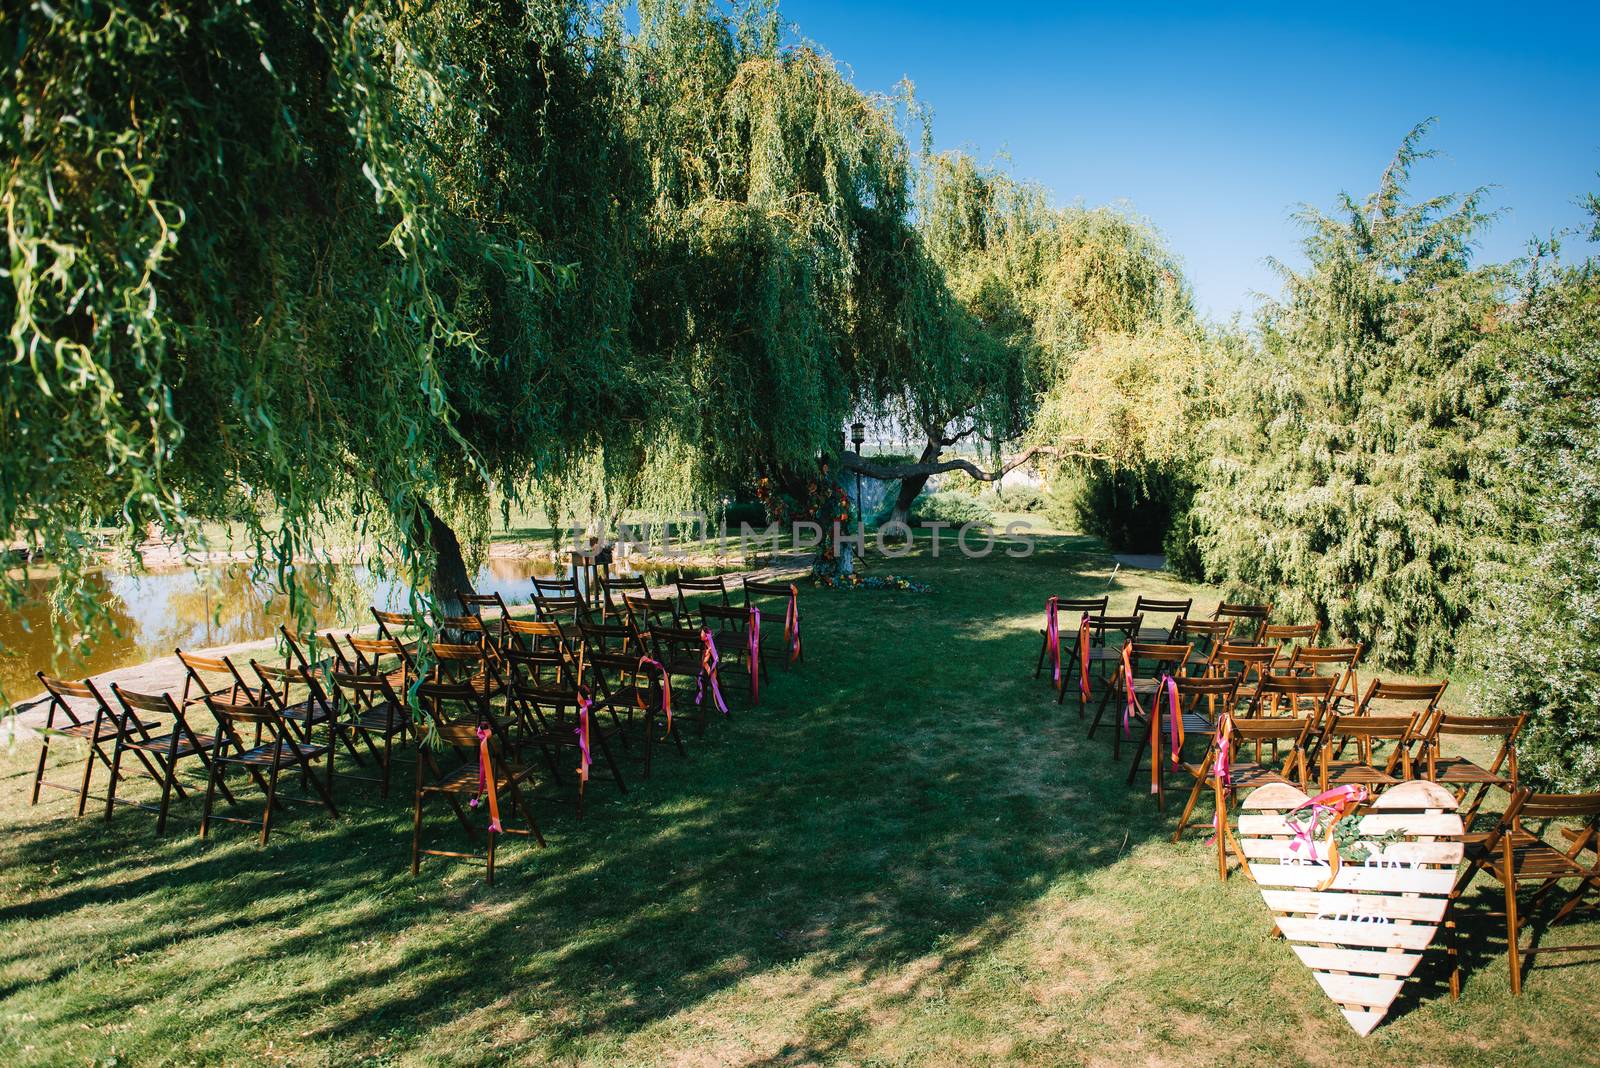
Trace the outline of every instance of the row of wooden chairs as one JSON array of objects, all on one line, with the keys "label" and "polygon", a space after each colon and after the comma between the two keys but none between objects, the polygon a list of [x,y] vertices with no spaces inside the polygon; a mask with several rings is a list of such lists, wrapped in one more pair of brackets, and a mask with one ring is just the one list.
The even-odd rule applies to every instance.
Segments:
[{"label": "row of wooden chairs", "polygon": [[[1151,792],[1164,809],[1163,770],[1183,771],[1191,787],[1172,840],[1180,841],[1203,793],[1211,793],[1218,876],[1226,879],[1230,852],[1248,873],[1249,863],[1227,817],[1231,801],[1265,785],[1288,784],[1313,794],[1358,784],[1372,795],[1414,778],[1440,783],[1457,797],[1465,828],[1466,865],[1457,878],[1446,915],[1453,996],[1459,994],[1463,910],[1469,885],[1482,874],[1500,885],[1505,905],[1489,916],[1503,921],[1512,991],[1520,994],[1522,972],[1538,953],[1596,952],[1600,945],[1543,946],[1543,931],[1572,917],[1600,891],[1600,794],[1538,794],[1520,783],[1516,745],[1528,716],[1453,715],[1440,707],[1447,683],[1373,680],[1362,690],[1357,675],[1361,646],[1317,646],[1318,626],[1272,624],[1270,605],[1223,605],[1207,620],[1189,618],[1192,602],[1140,599],[1129,616],[1107,615],[1107,598],[1051,599],[1035,676],[1050,657],[1058,704],[1070,687],[1079,690],[1079,716],[1098,681],[1101,698],[1091,736],[1110,707],[1124,722],[1114,733],[1113,756],[1119,758],[1124,734],[1137,732],[1127,782],[1135,783],[1147,757]],[[1488,798],[1503,795],[1503,808],[1487,830],[1474,830]],[[1184,757],[1185,742],[1197,736],[1207,744],[1199,761]],[[1563,821],[1564,843],[1553,843],[1551,827],[1531,825]],[[1146,617],[1171,616],[1163,630],[1144,630]],[[1530,913],[1541,915],[1531,938],[1522,937]],[[1539,884],[1525,907],[1518,887]]]},{"label": "row of wooden chairs", "polygon": [[[720,578],[686,580],[671,600],[656,597],[639,580],[615,579],[606,585],[618,613],[599,620],[567,581],[551,580],[536,587],[536,619],[517,618],[498,595],[465,598],[469,614],[435,620],[373,609],[377,637],[282,630],[282,664],[177,653],[186,675],[180,695],[134,693],[113,683],[108,696],[94,680],[70,681],[40,675],[49,703],[32,799],[45,787],[74,791],[83,815],[96,766],[109,769],[105,816],[119,803],[118,784],[128,774],[146,775],[161,785],[158,803],[137,805],[157,813],[157,832],[165,832],[172,796],[189,797],[181,770],[194,763],[207,781],[201,836],[223,815],[215,810],[215,794],[236,805],[226,774],[243,770],[268,798],[258,829],[265,844],[279,803],[294,799],[320,804],[334,815],[335,754],[342,749],[359,768],[376,761],[377,774],[339,773],[340,778],[372,778],[387,797],[397,748],[417,749],[413,869],[423,855],[459,855],[420,849],[423,803],[442,795],[473,834],[459,795],[471,786],[497,804],[499,791],[509,791],[510,811],[525,813],[527,833],[543,841],[519,792],[531,775],[521,756],[538,751],[559,786],[562,750],[584,750],[577,798],[580,817],[591,755],[627,791],[610,745],[643,736],[646,778],[650,773],[655,742],[670,741],[683,754],[681,735],[672,722],[671,676],[687,676],[721,704],[716,636],[747,662],[753,696],[768,673],[760,651],[780,646],[786,666],[801,659],[797,591],[791,584],[743,582],[744,608],[735,608],[732,591]],[[81,775],[71,785],[46,778],[52,737],[79,737],[88,747]],[[433,753],[454,749],[473,770],[445,772]],[[677,706],[704,730],[710,699]],[[300,773],[302,796],[288,795],[278,787],[283,772]],[[216,726],[198,730],[194,713],[203,708]],[[492,882],[493,834],[485,859]],[[701,627],[683,626],[698,607]],[[481,745],[468,754],[468,727]],[[768,627],[760,623],[763,604],[772,615]]]}]

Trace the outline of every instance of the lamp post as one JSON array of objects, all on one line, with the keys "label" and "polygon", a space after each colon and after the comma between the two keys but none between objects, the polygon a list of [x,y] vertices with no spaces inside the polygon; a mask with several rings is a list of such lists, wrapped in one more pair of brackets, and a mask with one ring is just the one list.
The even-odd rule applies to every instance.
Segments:
[{"label": "lamp post", "polygon": [[[857,469],[855,473],[855,478],[857,493],[858,532],[864,532],[861,472]],[[865,427],[863,422],[855,422],[852,426],[852,439],[858,458],[865,438]]]}]

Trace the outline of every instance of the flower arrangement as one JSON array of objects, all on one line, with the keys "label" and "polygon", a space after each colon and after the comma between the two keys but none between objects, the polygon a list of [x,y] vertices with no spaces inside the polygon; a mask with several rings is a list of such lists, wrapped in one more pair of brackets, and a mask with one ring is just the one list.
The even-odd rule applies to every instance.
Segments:
[{"label": "flower arrangement", "polygon": [[929,584],[917,581],[904,576],[889,575],[881,576],[864,576],[856,572],[845,574],[820,574],[813,577],[813,585],[824,588],[875,590],[889,590],[922,593],[931,592],[932,588]]}]

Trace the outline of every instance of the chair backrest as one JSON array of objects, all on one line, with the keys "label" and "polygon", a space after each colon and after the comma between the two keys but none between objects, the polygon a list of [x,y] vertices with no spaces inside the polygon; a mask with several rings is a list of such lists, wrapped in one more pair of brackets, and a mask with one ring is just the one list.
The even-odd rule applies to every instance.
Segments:
[{"label": "chair backrest", "polygon": [[[77,681],[58,679],[36,671],[36,677],[50,697],[46,720],[46,727],[56,726],[55,716],[58,711],[63,714],[71,725],[90,725],[98,718],[105,717],[116,723],[120,721],[120,717],[113,712],[91,679]],[[69,703],[68,698],[86,699],[95,702],[92,714],[85,718]]]},{"label": "chair backrest", "polygon": [[703,578],[685,578],[680,575],[676,581],[677,596],[680,611],[685,616],[691,615],[690,596],[696,597],[696,607],[706,604],[708,600],[716,606],[726,607],[732,604],[724,578],[720,575]]},{"label": "chair backrest", "polygon": [[495,658],[480,645],[440,642],[434,642],[429,644],[433,662],[430,681],[459,681],[480,674],[496,677]]},{"label": "chair backrest", "polygon": [[347,633],[345,640],[356,656],[356,673],[365,673],[381,671],[381,660],[386,657],[395,657],[409,669],[412,665],[412,659],[402,643],[392,638],[365,639]]},{"label": "chair backrest", "polygon": [[1314,725],[1314,720],[1310,717],[1281,716],[1249,718],[1233,717],[1232,728],[1238,741],[1291,741],[1302,748]]},{"label": "chair backrest", "polygon": [[1321,723],[1337,680],[1330,676],[1306,676],[1274,675],[1269,673],[1261,675],[1248,707],[1248,716],[1260,716],[1264,711],[1277,716],[1278,709],[1286,705],[1289,710],[1288,715],[1294,717],[1305,711],[1313,723]]},{"label": "chair backrest", "polygon": [[475,615],[441,616],[438,621],[440,632],[451,637],[459,643],[470,643],[488,653],[498,646],[502,627],[498,621],[491,621],[493,627],[487,627],[480,616]]},{"label": "chair backrest", "polygon": [[[492,633],[494,642],[503,642],[505,635],[505,624],[511,617],[511,610],[498,591],[487,594],[458,594],[457,598],[463,609],[479,618],[481,628],[485,626]],[[483,620],[488,610],[493,610],[494,614],[486,625]]]},{"label": "chair backrest", "polygon": [[1281,647],[1293,642],[1308,644],[1315,641],[1321,629],[1320,623],[1300,624],[1264,624],[1259,629],[1255,639],[1258,644],[1275,644]]},{"label": "chair backrest", "polygon": [[168,693],[147,694],[124,690],[116,683],[111,683],[111,690],[113,695],[128,714],[143,713],[172,716],[179,721],[183,721],[183,713]]},{"label": "chair backrest", "polygon": [[745,607],[750,607],[756,598],[781,598],[787,603],[792,594],[798,598],[798,585],[784,582],[767,582],[744,579],[742,585]]},{"label": "chair backrest", "polygon": [[1185,616],[1177,619],[1173,625],[1171,635],[1174,641],[1183,638],[1204,638],[1212,645],[1227,641],[1236,623],[1233,619],[1218,620],[1198,619]]},{"label": "chair backrest", "polygon": [[335,670],[330,673],[329,678],[333,698],[342,704],[367,708],[378,702],[386,702],[394,711],[405,708],[405,700],[393,687],[388,675],[380,672],[344,671]]},{"label": "chair backrest", "polygon": [[1423,683],[1396,683],[1374,678],[1361,696],[1355,712],[1359,715],[1381,714],[1382,710],[1376,703],[1381,702],[1385,705],[1397,704],[1415,706],[1419,730],[1431,730],[1431,720],[1448,685],[1448,680]]},{"label": "chair backrest", "polygon": [[1513,783],[1518,782],[1518,759],[1516,743],[1528,717],[1527,712],[1514,716],[1496,716],[1452,715],[1441,712],[1435,712],[1434,720],[1427,732],[1427,742],[1430,762],[1442,754],[1441,738],[1450,737],[1500,737],[1501,744],[1488,770],[1493,774],[1499,774],[1503,765],[1506,769],[1506,777]]},{"label": "chair backrest", "polygon": [[1071,616],[1080,616],[1086,613],[1090,615],[1092,620],[1105,616],[1109,602],[1109,596],[1092,597],[1088,598],[1057,596],[1057,612],[1064,621]]},{"label": "chair backrest", "polygon": [[584,600],[578,596],[536,594],[535,603],[538,617],[543,620],[571,620],[577,618],[584,609]]},{"label": "chair backrest", "polygon": [[[436,738],[442,745],[461,750],[477,752],[481,742],[477,735],[477,721],[458,720],[454,721],[430,717],[418,725],[419,736],[426,741]],[[491,762],[504,751],[504,744],[498,732],[491,732],[490,743]]]},{"label": "chair backrest", "polygon": [[713,627],[713,620],[719,632],[742,629],[749,620],[750,612],[749,608],[702,603],[698,607],[702,625],[709,629]]},{"label": "chair backrest", "polygon": [[[1088,621],[1092,645],[1103,645],[1114,635],[1119,635],[1126,641],[1136,640],[1143,622],[1143,616],[1136,614],[1123,616],[1102,615],[1097,617],[1090,614]],[[1076,632],[1082,621],[1082,612],[1076,623],[1068,619],[1062,620],[1062,628]]]},{"label": "chair backrest", "polygon": [[350,666],[331,631],[320,635],[314,631],[298,634],[281,624],[279,629],[287,655],[285,663],[293,663],[308,672],[326,667],[348,670]]},{"label": "chair backrest", "polygon": [[[187,705],[196,703],[206,696],[227,691],[235,695],[251,695],[252,691],[237,669],[227,657],[210,657],[186,653],[181,649],[175,649],[176,656],[185,669],[186,675],[182,696],[182,703]],[[220,690],[206,678],[206,674],[227,676],[227,681]]]},{"label": "chair backrest", "polygon": [[543,597],[581,597],[580,584],[576,578],[534,577],[533,582],[534,595],[536,599]]},{"label": "chair backrest", "polygon": [[298,667],[286,667],[262,663],[252,658],[250,666],[260,681],[258,692],[260,703],[271,706],[284,714],[295,704],[290,698],[293,686],[305,686],[307,690],[307,700],[324,711],[331,711],[326,694],[313,673]]},{"label": "chair backrest", "polygon": [[1160,599],[1139,595],[1137,599],[1132,613],[1146,617],[1159,616],[1173,616],[1172,622],[1168,626],[1169,635],[1193,608],[1193,599]]},{"label": "chair backrest", "polygon": [[1581,826],[1566,833],[1572,844],[1566,852],[1568,857],[1576,859],[1585,849],[1595,849],[1597,836],[1600,832],[1600,792],[1580,794],[1540,794],[1524,787],[1515,789],[1498,824],[1489,834],[1482,847],[1485,853],[1492,854],[1506,843],[1506,835],[1524,831],[1523,820],[1577,820]]},{"label": "chair backrest", "polygon": [[629,617],[640,630],[648,630],[658,624],[677,627],[679,622],[676,602],[668,598],[654,598],[646,595],[626,594],[623,599]]},{"label": "chair backrest", "polygon": [[1247,685],[1251,679],[1268,673],[1278,653],[1277,646],[1238,642],[1228,640],[1212,647],[1207,669],[1213,672],[1230,673],[1236,664]]},{"label": "chair backrest", "polygon": [[1231,709],[1243,677],[1238,674],[1226,675],[1178,675],[1174,677],[1181,703],[1187,705],[1204,698],[1220,701],[1222,709]]},{"label": "chair backrest", "polygon": [[417,699],[429,716],[437,723],[446,723],[485,720],[491,719],[489,706],[486,698],[471,686],[454,682],[434,681],[424,681],[417,689]]},{"label": "chair backrest", "polygon": [[548,643],[559,643],[563,638],[562,625],[553,620],[513,619],[506,620],[506,649],[516,648],[526,650],[537,649]]},{"label": "chair backrest", "polygon": [[292,732],[285,731],[282,717],[278,710],[269,704],[233,703],[219,699],[213,695],[206,695],[205,704],[222,729],[217,732],[216,749],[224,748],[224,733],[241,749],[248,748],[236,729],[242,724],[264,728],[271,736],[270,741],[288,740],[293,747]]},{"label": "chair backrest", "polygon": [[1271,604],[1249,604],[1224,602],[1218,605],[1212,615],[1212,619],[1231,619],[1236,621],[1236,635],[1242,638],[1252,636],[1260,627],[1265,625],[1271,614],[1272,608]]},{"label": "chair backrest", "polygon": [[420,633],[424,629],[422,617],[409,613],[390,612],[373,607],[369,610],[378,625],[379,634],[382,638],[398,641],[407,630],[414,630]]}]

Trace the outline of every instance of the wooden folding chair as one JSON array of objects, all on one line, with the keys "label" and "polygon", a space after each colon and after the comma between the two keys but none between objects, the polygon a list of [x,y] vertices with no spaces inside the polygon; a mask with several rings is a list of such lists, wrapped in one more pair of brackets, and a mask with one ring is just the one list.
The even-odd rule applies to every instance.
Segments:
[{"label": "wooden folding chair", "polygon": [[[1092,694],[1096,675],[1103,691],[1108,684],[1110,673],[1120,665],[1123,645],[1139,639],[1143,618],[1138,615],[1119,616],[1103,615],[1096,618],[1081,612],[1071,627],[1072,640],[1056,701],[1061,705],[1068,688],[1077,690],[1078,712],[1081,720],[1088,699]],[[1070,686],[1070,680],[1076,676],[1077,686]],[[1094,731],[1093,724],[1088,734],[1092,738]]]},{"label": "wooden folding chair", "polygon": [[415,642],[409,647],[394,638],[365,639],[347,633],[344,640],[354,656],[353,674],[366,675],[380,674],[386,676],[397,693],[405,694],[418,677],[418,666],[413,654],[416,648]]},{"label": "wooden folding chair", "polygon": [[1110,683],[1106,686],[1089,732],[1091,738],[1112,700],[1117,701],[1123,720],[1121,728],[1113,731],[1113,758],[1119,759],[1123,739],[1133,727],[1142,728],[1146,717],[1154,714],[1155,702],[1165,677],[1181,674],[1192,651],[1192,645],[1159,644],[1129,641],[1121,649],[1119,669],[1112,673]]},{"label": "wooden folding chair", "polygon": [[544,593],[537,584],[535,590],[535,602],[537,618],[544,621],[572,622],[579,618],[588,614],[588,607],[582,597],[575,594]]},{"label": "wooden folding chair", "polygon": [[[1173,643],[1180,640],[1173,632],[1193,608],[1193,599],[1160,599],[1139,595],[1132,613],[1144,617],[1146,625],[1141,634],[1142,640],[1161,643]],[[1171,620],[1165,625],[1151,629],[1148,625],[1155,617],[1172,616]]]},{"label": "wooden folding chair", "polygon": [[1255,638],[1256,644],[1273,645],[1278,646],[1279,652],[1273,666],[1274,670],[1285,670],[1288,666],[1295,644],[1309,645],[1315,642],[1321,630],[1321,623],[1299,624],[1272,624],[1264,623],[1259,629]]},{"label": "wooden folding chair", "polygon": [[644,746],[644,778],[649,779],[653,769],[653,750],[656,742],[669,740],[675,745],[680,756],[688,758],[674,715],[669,674],[663,666],[648,657],[611,654],[603,652],[585,652],[580,659],[597,708],[606,710],[624,729],[622,736],[625,743],[629,733],[636,732],[642,735]]},{"label": "wooden folding chair", "polygon": [[[116,790],[121,774],[121,761],[125,750],[141,754],[140,759],[155,766],[154,774],[161,788],[161,799],[155,806],[134,802],[123,803],[158,814],[156,834],[164,834],[172,793],[176,792],[181,799],[189,796],[176,776],[180,762],[193,758],[200,762],[209,777],[210,771],[210,752],[216,741],[216,736],[195,732],[187,720],[185,708],[181,707],[167,694],[142,694],[124,690],[114,682],[110,689],[127,718],[144,721],[140,713],[170,719],[171,725],[164,734],[130,731],[119,732],[116,739],[106,800],[106,814],[108,819],[116,800]],[[224,783],[221,788],[231,805],[235,800]],[[232,699],[218,694],[218,699],[233,705]]]},{"label": "wooden folding chair", "polygon": [[[520,788],[531,772],[508,761],[509,747],[499,726],[490,716],[479,720],[444,719],[435,711],[446,704],[481,708],[487,713],[486,702],[470,689],[423,682],[418,689],[425,708],[435,709],[419,726],[420,742],[415,784],[411,868],[413,876],[417,875],[424,855],[485,862],[487,884],[493,885],[498,834],[530,835],[542,848],[546,843]],[[450,806],[470,841],[476,841],[478,833],[468,812],[487,808],[486,851],[482,854],[422,847],[423,809],[428,799],[442,797]],[[447,748],[465,757],[461,765],[446,772],[429,749],[435,745],[442,750]],[[510,794],[506,813],[520,813],[527,826],[523,829],[496,822],[502,794]]]},{"label": "wooden folding chair", "polygon": [[601,579],[601,622],[605,623],[614,617],[619,618],[625,614],[622,598],[630,593],[647,597],[651,596],[648,585],[642,576],[623,577],[608,575]]},{"label": "wooden folding chair", "polygon": [[185,680],[179,706],[184,709],[207,703],[208,697],[240,705],[254,704],[258,697],[228,657],[209,657],[192,654],[176,649],[175,654],[185,670]]},{"label": "wooden folding chair", "polygon": [[[479,618],[478,629],[485,631],[489,641],[497,647],[504,646],[506,639],[506,624],[512,617],[512,611],[498,591],[487,594],[458,594],[457,598],[465,612]],[[491,617],[488,613],[491,609],[495,612]]]},{"label": "wooden folding chair", "polygon": [[[555,785],[564,786],[559,767],[561,756],[569,751],[582,756],[585,746],[598,750],[621,794],[628,790],[608,741],[615,736],[627,747],[621,721],[611,708],[606,719],[600,717],[588,690],[581,685],[580,666],[556,623],[521,622],[522,627],[549,627],[554,631],[543,636],[542,648],[509,647],[505,652],[508,671],[506,708],[524,731],[523,744],[538,747],[545,759]],[[586,772],[579,777],[576,805],[578,818],[583,818],[588,777]]]},{"label": "wooden folding chair", "polygon": [[1215,620],[1231,619],[1236,623],[1232,639],[1242,643],[1257,643],[1257,636],[1261,627],[1265,626],[1270,618],[1273,606],[1269,604],[1242,604],[1220,603],[1214,611],[1211,618]]},{"label": "wooden folding chair", "polygon": [[[1512,794],[1519,788],[1516,742],[1526,723],[1527,712],[1515,716],[1489,717],[1448,714],[1437,712],[1423,742],[1426,778],[1445,786],[1463,803],[1475,785],[1479,789],[1463,815],[1464,823],[1470,832],[1473,820],[1492,787]],[[1454,738],[1496,738],[1502,741],[1489,767],[1483,767],[1464,755],[1446,756],[1443,751],[1444,740]]]},{"label": "wooden folding chair", "polygon": [[320,635],[315,632],[294,633],[284,624],[279,629],[283,642],[286,666],[297,666],[303,671],[309,673],[324,673],[331,670],[350,671],[353,667],[352,661],[348,660],[331,631]]},{"label": "wooden folding chair", "polygon": [[[1210,786],[1214,800],[1214,822],[1219,879],[1228,878],[1227,851],[1231,848],[1241,865],[1248,873],[1249,861],[1228,823],[1230,799],[1274,782],[1302,786],[1308,782],[1307,742],[1315,726],[1311,717],[1277,717],[1246,719],[1228,715],[1221,717],[1204,759],[1197,765],[1185,765],[1195,782],[1172,841],[1178,842],[1203,788]],[[1279,755],[1264,763],[1259,755],[1269,747]],[[1240,754],[1253,744],[1256,760],[1240,759]]]},{"label": "wooden folding chair", "polygon": [[1285,706],[1289,716],[1310,716],[1314,723],[1313,741],[1318,737],[1329,708],[1335,680],[1332,676],[1296,676],[1267,674],[1259,677],[1256,686],[1244,706],[1243,718],[1281,715]]},{"label": "wooden folding chair", "polygon": [[356,744],[357,736],[352,726],[339,718],[335,704],[314,673],[298,667],[280,667],[251,659],[251,667],[259,681],[257,692],[263,705],[274,708],[303,743],[309,744],[313,730],[321,725],[326,727],[332,740],[337,744],[342,744],[358,766],[363,763]]},{"label": "wooden folding chair", "polygon": [[372,607],[370,611],[378,626],[378,635],[380,639],[395,642],[403,649],[408,658],[418,650],[422,635],[426,630],[425,619],[421,614],[391,612]]},{"label": "wooden folding chair", "polygon": [[715,636],[721,658],[734,657],[744,668],[749,680],[749,690],[752,706],[759,704],[760,684],[768,680],[768,673],[761,655],[761,640],[765,629],[777,621],[760,619],[758,607],[747,608],[703,602],[699,606],[702,628]]},{"label": "wooden folding chair", "polygon": [[[1159,810],[1165,811],[1165,771],[1186,771],[1191,767],[1182,758],[1183,745],[1190,736],[1209,739],[1215,732],[1219,716],[1232,710],[1239,683],[1239,676],[1188,676],[1173,673],[1170,694],[1162,693],[1159,685],[1152,705],[1141,719],[1143,729],[1136,745],[1126,783],[1131,786],[1136,780],[1146,754],[1150,757],[1150,792],[1157,800]],[[1176,702],[1176,723],[1173,714],[1171,700]]]},{"label": "wooden folding chair", "polygon": [[[1418,728],[1417,714],[1403,715],[1338,714],[1329,712],[1316,745],[1319,792],[1324,792],[1334,786],[1362,785],[1374,795],[1384,789],[1414,777],[1410,746]],[[1389,741],[1393,745],[1380,763],[1377,754],[1378,742]],[[1353,743],[1356,755],[1352,758],[1341,757],[1348,743]]]},{"label": "wooden folding chair", "polygon": [[[632,651],[639,652],[644,650],[639,644],[639,633],[632,625],[625,610],[619,614],[613,614],[610,621],[598,621],[589,613],[582,613],[577,616],[576,623],[583,644],[593,652],[615,652],[620,655]],[[567,625],[573,621],[567,620],[561,625]]]},{"label": "wooden folding chair", "polygon": [[[1488,914],[1505,920],[1511,993],[1521,995],[1523,970],[1530,969],[1537,953],[1600,952],[1600,944],[1539,946],[1543,933],[1572,916],[1587,895],[1600,892],[1600,861],[1584,857],[1600,833],[1600,792],[1584,794],[1539,794],[1517,786],[1498,825],[1479,842],[1470,835],[1467,844],[1468,865],[1458,878],[1452,897],[1452,921],[1447,925],[1453,937],[1450,950],[1454,963],[1451,979],[1452,995],[1460,996],[1460,902],[1465,892],[1480,871],[1501,884],[1504,894],[1504,911]],[[1573,844],[1563,851],[1524,829],[1525,821],[1576,820],[1581,824],[1567,839]],[[1561,882],[1578,882],[1552,916],[1535,924],[1530,921]],[[1522,883],[1540,883],[1527,909],[1522,908],[1518,892]],[[1525,923],[1534,928],[1529,944],[1524,948],[1520,932]]]},{"label": "wooden folding chair", "polygon": [[[1092,622],[1101,620],[1105,615],[1109,599],[1105,596],[1094,598],[1073,598],[1054,596],[1046,600],[1046,624],[1037,631],[1042,639],[1033,678],[1040,678],[1050,648],[1050,614],[1053,605],[1057,633],[1062,657],[1061,680],[1058,689],[1064,688],[1075,662],[1067,657],[1068,634],[1076,632],[1084,615],[1088,615]],[[1104,644],[1103,633],[1100,644]]]},{"label": "wooden folding chair", "polygon": [[[299,736],[299,732],[271,704],[243,705],[208,697],[206,703],[219,725],[212,744],[204,806],[200,826],[200,838],[207,838],[213,818],[253,826],[257,821],[213,814],[214,795],[229,767],[242,767],[265,793],[265,804],[260,826],[258,843],[263,846],[268,842],[273,814],[281,801],[294,800],[322,804],[335,819],[338,815],[332,796],[334,746],[329,725],[329,741],[320,744]],[[317,797],[281,797],[278,793],[279,776],[284,769],[299,769],[303,783],[314,789]],[[319,782],[313,762],[325,760],[325,779]],[[239,731],[242,726],[251,729],[254,741],[247,743]]]},{"label": "wooden folding chair", "polygon": [[1277,646],[1232,641],[1231,638],[1213,647],[1204,669],[1206,673],[1227,675],[1236,673],[1242,676],[1240,699],[1247,699],[1250,688],[1270,671],[1277,652]]},{"label": "wooden folding chair", "polygon": [[345,672],[336,670],[329,674],[330,697],[341,723],[347,724],[352,734],[363,742],[378,763],[381,796],[388,798],[391,783],[395,741],[399,739],[403,743],[414,735],[414,717],[402,694],[407,691],[397,686],[393,675],[379,670]]},{"label": "wooden folding chair", "polygon": [[[801,641],[798,587],[795,583],[769,583],[745,579],[742,584],[745,609],[763,608],[763,623],[762,638],[764,655],[768,642],[777,646],[776,655],[786,669],[803,660],[803,646]],[[769,616],[775,619],[782,615],[782,627],[765,625]],[[781,608],[776,607],[781,599]]]},{"label": "wooden folding chair", "polygon": [[[114,760],[103,746],[109,744],[114,748],[117,737],[129,732],[142,740],[148,740],[151,726],[130,714],[120,715],[114,712],[90,677],[80,681],[61,680],[37,672],[36,677],[49,695],[45,722],[41,735],[41,745],[32,787],[30,805],[38,805],[41,786],[78,795],[76,816],[81,817],[85,812],[93,770],[97,761],[110,771]],[[45,778],[52,741],[57,737],[77,738],[86,744],[81,778],[76,784],[58,783]],[[149,775],[159,781],[160,776],[142,750],[135,751]],[[92,710],[74,707],[73,700],[92,702]]]},{"label": "wooden folding chair", "polygon": [[430,642],[429,647],[433,663],[429,671],[429,681],[468,686],[491,701],[499,697],[505,688],[498,655],[478,644],[461,644],[442,642]]},{"label": "wooden folding chair", "polygon": [[1348,701],[1353,709],[1357,706],[1361,696],[1358,684],[1357,668],[1364,647],[1357,643],[1351,645],[1322,647],[1301,645],[1295,646],[1287,661],[1280,667],[1283,673],[1305,675],[1319,674],[1325,671],[1331,672],[1337,680],[1331,698],[1331,706],[1336,712],[1341,701]]},{"label": "wooden folding chair", "polygon": [[715,635],[709,631],[670,625],[658,621],[646,629],[641,625],[649,622],[651,609],[636,603],[630,597],[628,623],[633,633],[631,650],[659,664],[669,677],[685,678],[695,684],[695,694],[692,713],[686,701],[683,707],[696,720],[697,736],[703,737],[708,727],[710,706],[719,705],[725,716],[728,711],[721,696],[720,673],[722,651],[715,643]]},{"label": "wooden folding chair", "polygon": [[1233,619],[1211,620],[1181,617],[1172,625],[1170,641],[1191,643],[1195,648],[1190,660],[1198,673],[1203,673],[1211,662],[1213,651],[1229,641],[1234,625]]},{"label": "wooden folding chair", "polygon": [[720,575],[701,578],[685,578],[680,573],[675,583],[679,614],[683,618],[693,618],[700,606],[707,604],[717,607],[730,608],[733,604],[724,578]]}]

